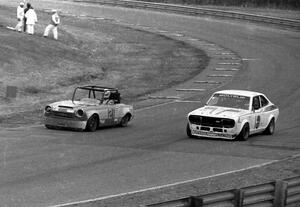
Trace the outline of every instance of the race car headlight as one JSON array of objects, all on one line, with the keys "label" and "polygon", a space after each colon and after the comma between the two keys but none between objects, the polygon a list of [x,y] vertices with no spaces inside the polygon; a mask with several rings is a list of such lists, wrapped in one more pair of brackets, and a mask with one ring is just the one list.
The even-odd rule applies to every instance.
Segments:
[{"label": "race car headlight", "polygon": [[45,108],[45,112],[49,113],[49,112],[53,111],[52,110],[51,106],[46,106]]},{"label": "race car headlight", "polygon": [[82,117],[84,115],[84,111],[82,109],[78,109],[80,110],[77,110],[75,114],[77,115],[75,116]]},{"label": "race car headlight", "polygon": [[190,115],[188,118],[189,122],[193,124],[201,125],[202,123],[202,118],[203,120],[202,116],[194,115]]}]

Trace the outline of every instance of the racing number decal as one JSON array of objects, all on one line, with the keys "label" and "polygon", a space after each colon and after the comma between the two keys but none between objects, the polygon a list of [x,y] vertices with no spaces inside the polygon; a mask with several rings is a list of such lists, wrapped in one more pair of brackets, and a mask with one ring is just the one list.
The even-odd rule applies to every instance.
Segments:
[{"label": "racing number decal", "polygon": [[261,121],[261,117],[259,115],[255,117],[255,129],[259,128],[259,126]]},{"label": "racing number decal", "polygon": [[109,108],[108,111],[108,119],[114,119],[115,111],[115,109],[113,108]]}]

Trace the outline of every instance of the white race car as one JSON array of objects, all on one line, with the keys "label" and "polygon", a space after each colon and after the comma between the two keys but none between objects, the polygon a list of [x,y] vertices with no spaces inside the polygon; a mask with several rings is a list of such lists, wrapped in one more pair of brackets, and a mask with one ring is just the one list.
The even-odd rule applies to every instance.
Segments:
[{"label": "white race car", "polygon": [[53,103],[46,106],[44,112],[44,123],[47,128],[71,128],[90,131],[94,131],[101,126],[112,126],[116,125],[123,126],[127,126],[128,122],[133,118],[133,106],[121,103],[120,94],[116,88],[111,88],[93,85],[91,86],[85,86],[77,87],[74,91],[72,99]]},{"label": "white race car", "polygon": [[188,123],[186,129],[187,135],[190,137],[206,137],[211,138],[234,139],[247,140],[250,135],[257,133],[263,132],[270,135],[274,133],[275,129],[275,124],[278,118],[279,110],[264,94],[256,92],[241,90],[222,90],[214,93],[207,102],[204,107],[196,109],[188,114],[187,119]]}]

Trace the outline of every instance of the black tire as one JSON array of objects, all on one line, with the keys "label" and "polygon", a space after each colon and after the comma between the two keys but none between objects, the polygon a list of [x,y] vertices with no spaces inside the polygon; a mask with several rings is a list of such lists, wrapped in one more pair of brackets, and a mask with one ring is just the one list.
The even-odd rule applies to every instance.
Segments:
[{"label": "black tire", "polygon": [[196,137],[192,135],[191,130],[189,124],[190,123],[187,123],[186,130],[187,135],[189,138],[193,138]]},{"label": "black tire", "polygon": [[264,134],[269,135],[270,135],[274,134],[275,130],[275,122],[274,118],[272,118],[264,132]]},{"label": "black tire", "polygon": [[249,125],[247,122],[243,127],[240,133],[237,138],[239,139],[237,140],[246,141],[249,137],[250,132]]},{"label": "black tire", "polygon": [[128,114],[124,116],[121,120],[119,126],[124,127],[128,126],[128,123],[130,119],[130,114],[129,116]]},{"label": "black tire", "polygon": [[98,117],[95,115],[93,115],[88,119],[86,127],[86,131],[88,131],[93,132],[97,130],[99,121]]}]

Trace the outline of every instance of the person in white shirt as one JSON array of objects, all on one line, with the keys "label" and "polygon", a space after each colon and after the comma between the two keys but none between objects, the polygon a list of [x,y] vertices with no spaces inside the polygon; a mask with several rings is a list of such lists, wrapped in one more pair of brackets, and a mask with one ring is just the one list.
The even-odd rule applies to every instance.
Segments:
[{"label": "person in white shirt", "polygon": [[52,30],[54,39],[57,40],[58,38],[58,32],[57,28],[60,23],[60,18],[57,12],[57,10],[52,10],[52,14],[50,24],[45,28],[44,35],[42,36],[47,37],[48,37],[50,31]]},{"label": "person in white shirt", "polygon": [[33,8],[34,7],[30,7],[28,11],[25,14],[26,19],[26,23],[27,33],[32,35],[33,33],[34,35],[34,26],[37,21],[37,17],[36,13]]},{"label": "person in white shirt", "polygon": [[19,6],[17,8],[17,16],[18,22],[16,26],[15,25],[15,30],[19,32],[23,31],[22,30],[24,17],[24,3],[22,2],[20,2]]}]

